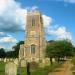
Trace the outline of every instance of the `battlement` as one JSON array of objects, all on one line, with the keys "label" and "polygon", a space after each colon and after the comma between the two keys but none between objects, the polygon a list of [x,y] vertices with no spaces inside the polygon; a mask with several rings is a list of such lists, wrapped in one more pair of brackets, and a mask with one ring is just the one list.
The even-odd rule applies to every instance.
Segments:
[{"label": "battlement", "polygon": [[28,16],[30,14],[40,14],[40,11],[38,10],[31,10],[27,11]]}]

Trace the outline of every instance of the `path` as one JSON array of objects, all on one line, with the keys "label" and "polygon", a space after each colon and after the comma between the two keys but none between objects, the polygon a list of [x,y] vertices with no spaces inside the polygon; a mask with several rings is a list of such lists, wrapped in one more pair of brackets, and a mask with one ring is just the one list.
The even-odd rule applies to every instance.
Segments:
[{"label": "path", "polygon": [[72,75],[72,70],[71,72],[72,65],[69,59],[68,61],[67,61],[59,68],[57,68],[54,72],[47,74],[50,75]]}]

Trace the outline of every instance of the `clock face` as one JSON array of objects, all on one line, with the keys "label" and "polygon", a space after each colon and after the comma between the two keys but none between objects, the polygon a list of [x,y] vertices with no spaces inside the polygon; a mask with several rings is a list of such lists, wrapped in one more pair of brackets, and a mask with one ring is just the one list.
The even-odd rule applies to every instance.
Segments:
[{"label": "clock face", "polygon": [[30,35],[36,35],[36,32],[34,31],[30,31]]}]

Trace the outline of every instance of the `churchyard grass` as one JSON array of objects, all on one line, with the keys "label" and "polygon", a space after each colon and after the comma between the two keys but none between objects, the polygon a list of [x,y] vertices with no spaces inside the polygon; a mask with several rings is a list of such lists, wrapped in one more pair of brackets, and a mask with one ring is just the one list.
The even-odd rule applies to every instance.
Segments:
[{"label": "churchyard grass", "polygon": [[[63,63],[61,62],[59,63],[53,63],[52,65],[46,66],[42,68],[30,69],[31,73],[31,75],[48,75],[49,72],[52,71],[50,72],[54,71],[54,69],[58,67]],[[18,74],[22,75],[26,75],[26,68],[19,67],[18,70]]]},{"label": "churchyard grass", "polygon": [[31,75],[36,75],[34,74],[39,75],[48,75],[48,73],[54,71],[55,68],[59,67],[62,63],[55,63],[49,66],[46,66],[42,68],[34,69],[36,70],[31,70]]},{"label": "churchyard grass", "polygon": [[0,75],[5,75],[5,63],[1,61],[0,64]]},{"label": "churchyard grass", "polygon": [[[53,65],[47,66],[46,66],[42,68],[31,69],[31,75],[47,75],[51,70],[51,72],[54,71],[55,68],[60,66],[62,63],[54,63]],[[5,63],[4,62],[0,62],[0,75],[5,75],[5,71],[4,73],[5,69]],[[26,75],[26,68],[24,67],[18,67],[18,71],[17,69],[19,75]]]},{"label": "churchyard grass", "polygon": [[71,70],[73,71],[73,75],[75,75],[75,57],[73,57],[71,62],[73,63],[73,66]]},{"label": "churchyard grass", "polygon": [[24,67],[18,67],[17,73],[20,75],[26,75],[26,68]]}]

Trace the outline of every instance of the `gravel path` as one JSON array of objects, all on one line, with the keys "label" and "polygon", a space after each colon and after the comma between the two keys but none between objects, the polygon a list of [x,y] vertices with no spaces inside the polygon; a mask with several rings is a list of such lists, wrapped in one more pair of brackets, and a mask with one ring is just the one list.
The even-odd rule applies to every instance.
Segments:
[{"label": "gravel path", "polygon": [[70,61],[71,60],[69,60],[65,62],[62,66],[58,68],[53,72],[48,74],[49,75],[72,75],[72,70],[71,72],[72,65]]}]

